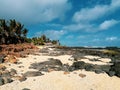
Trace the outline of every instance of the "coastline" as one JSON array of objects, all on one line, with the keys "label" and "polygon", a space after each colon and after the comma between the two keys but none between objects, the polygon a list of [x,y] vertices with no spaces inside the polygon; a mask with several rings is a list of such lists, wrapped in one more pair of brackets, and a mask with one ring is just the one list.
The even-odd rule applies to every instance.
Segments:
[{"label": "coastline", "polygon": [[[96,74],[95,72],[89,71],[83,70],[85,69],[79,70],[75,70],[71,72],[62,71],[58,71],[51,69],[47,71],[49,72],[41,71],[44,75],[28,77],[27,78],[25,81],[20,82],[19,79],[15,79],[13,82],[0,86],[0,90],[22,90],[25,88],[27,88],[31,90],[114,90],[119,90],[120,88],[119,84],[120,82],[120,78],[115,76],[110,77],[108,74],[104,73]],[[6,65],[7,70],[14,68],[17,72],[16,76],[20,76],[24,74],[25,72],[30,71],[38,71],[37,69],[29,68],[33,63],[42,63],[48,61],[49,61],[50,58],[59,60],[64,64],[72,65],[74,62],[71,57],[72,57],[72,53],[71,55],[69,54],[68,53],[63,55],[60,53],[61,55],[55,50],[53,48],[39,47],[40,49],[40,51],[33,55],[28,55],[27,57],[23,58],[18,58],[18,63],[20,63],[21,64],[8,63],[4,63],[5,67]],[[99,59],[102,61],[91,61],[88,60],[94,59],[100,58],[93,55],[88,55],[90,56],[85,56],[82,60],[86,62],[86,63],[90,63],[97,64],[97,65],[101,64],[105,64],[107,65],[110,61],[110,59],[108,58],[103,58]],[[43,53],[42,49],[46,49],[50,52],[45,53],[45,54]],[[55,51],[58,55],[53,54],[51,57],[51,54]],[[87,61],[87,60],[90,61],[88,62]],[[46,52],[45,50],[44,52]],[[42,54],[41,52],[42,51]],[[103,62],[104,61],[106,62]]]}]

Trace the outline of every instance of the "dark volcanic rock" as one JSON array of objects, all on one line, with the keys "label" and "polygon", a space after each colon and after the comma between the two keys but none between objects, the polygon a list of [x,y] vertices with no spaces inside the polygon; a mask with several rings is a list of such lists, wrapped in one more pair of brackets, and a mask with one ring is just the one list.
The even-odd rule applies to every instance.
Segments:
[{"label": "dark volcanic rock", "polygon": [[66,72],[69,72],[70,66],[68,64],[64,64],[62,67],[62,70]]},{"label": "dark volcanic rock", "polygon": [[94,69],[94,65],[90,64],[88,64],[87,66],[86,64],[85,70],[88,71],[93,71]]},{"label": "dark volcanic rock", "polygon": [[11,78],[5,77],[0,77],[0,85],[1,85],[12,82],[13,80]]},{"label": "dark volcanic rock", "polygon": [[120,62],[115,62],[111,67],[111,71],[115,71],[115,75],[119,77],[120,77]]},{"label": "dark volcanic rock", "polygon": [[36,70],[48,72],[48,69],[52,69],[56,71],[58,71],[62,70],[62,65],[63,65],[61,61],[57,59],[50,58],[49,61],[47,61],[39,63],[35,63],[31,64],[32,65],[28,68],[38,69]]},{"label": "dark volcanic rock", "polygon": [[109,71],[107,74],[112,77],[113,76],[115,75],[115,71]]},{"label": "dark volcanic rock", "polygon": [[80,69],[84,69],[85,67],[85,62],[81,61],[76,61],[78,62],[74,62],[71,67],[71,69],[77,70]]},{"label": "dark volcanic rock", "polygon": [[25,75],[22,76],[29,77],[39,76],[43,75],[41,72],[37,71],[29,71],[23,74]]},{"label": "dark volcanic rock", "polygon": [[4,83],[4,84],[9,83],[11,83],[13,80],[11,78],[7,77],[3,77]]},{"label": "dark volcanic rock", "polygon": [[111,67],[110,65],[101,65],[101,70],[107,73],[108,72],[110,71]]},{"label": "dark volcanic rock", "polygon": [[2,77],[0,77],[0,86],[4,84],[4,81]]},{"label": "dark volcanic rock", "polygon": [[1,76],[4,77],[11,77],[10,72],[6,70],[5,72],[4,70]]},{"label": "dark volcanic rock", "polygon": [[95,73],[99,74],[104,72],[100,69],[95,69]]}]

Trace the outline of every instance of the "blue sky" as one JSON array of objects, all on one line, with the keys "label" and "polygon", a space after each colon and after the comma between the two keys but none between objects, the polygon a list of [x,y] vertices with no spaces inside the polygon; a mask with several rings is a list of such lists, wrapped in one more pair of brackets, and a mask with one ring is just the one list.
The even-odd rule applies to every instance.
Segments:
[{"label": "blue sky", "polygon": [[46,34],[49,38],[57,40],[58,39],[59,39],[62,45],[73,46],[119,46],[120,48],[120,0],[0,0],[0,18],[9,20],[10,19],[15,19],[20,22],[24,24],[27,29],[29,30],[28,37],[39,36],[42,34]]}]

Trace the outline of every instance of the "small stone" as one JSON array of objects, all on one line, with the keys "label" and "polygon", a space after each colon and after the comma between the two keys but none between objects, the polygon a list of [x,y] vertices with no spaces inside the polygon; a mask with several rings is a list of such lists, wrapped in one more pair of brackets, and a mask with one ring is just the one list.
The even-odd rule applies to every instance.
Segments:
[{"label": "small stone", "polygon": [[103,73],[105,71],[99,70],[101,69],[96,69],[95,72],[97,74]]},{"label": "small stone", "polygon": [[20,68],[24,68],[24,66],[17,66]]},{"label": "small stone", "polygon": [[15,69],[11,69],[10,73],[12,76],[18,73],[16,71]]},{"label": "small stone", "polygon": [[27,88],[23,88],[25,89],[21,89],[24,90],[31,90]]},{"label": "small stone", "polygon": [[17,64],[17,59],[12,59],[8,62],[12,63]]},{"label": "small stone", "polygon": [[17,64],[22,64],[22,62],[17,62]]},{"label": "small stone", "polygon": [[65,76],[67,74],[70,74],[70,72],[64,72]]},{"label": "small stone", "polygon": [[82,78],[86,77],[86,75],[81,73],[78,75]]},{"label": "small stone", "polygon": [[77,72],[72,72],[75,74],[77,74]]},{"label": "small stone", "polygon": [[41,72],[37,71],[26,71],[28,72],[24,73],[24,76],[27,77],[39,76],[43,75]]},{"label": "small stone", "polygon": [[19,78],[20,83],[21,82],[26,80],[27,78],[24,76],[23,76]]}]

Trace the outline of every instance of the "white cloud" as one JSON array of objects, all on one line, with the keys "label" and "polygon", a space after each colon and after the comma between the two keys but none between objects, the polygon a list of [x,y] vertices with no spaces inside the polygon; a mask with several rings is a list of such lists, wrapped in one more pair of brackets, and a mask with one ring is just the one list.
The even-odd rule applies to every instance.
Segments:
[{"label": "white cloud", "polygon": [[30,0],[32,1],[28,0],[0,0],[0,18],[11,19],[9,18],[14,18],[21,21],[28,22],[46,22],[51,21],[58,18],[61,19],[62,19],[67,11],[70,10],[71,6],[71,4],[67,2],[69,1],[67,0]]},{"label": "white cloud", "polygon": [[72,31],[80,31],[91,32],[95,32],[103,30],[106,30],[114,26],[120,22],[119,20],[113,20],[115,19],[107,20],[106,20],[100,24],[96,23],[93,23],[100,18],[102,18],[106,15],[112,14],[113,12],[120,8],[120,0],[112,0],[111,3],[112,4],[106,5],[97,5],[92,8],[83,8],[79,11],[75,12],[75,13],[72,18],[73,22],[74,20],[73,24],[69,25],[64,27],[64,29]]},{"label": "white cloud", "polygon": [[117,37],[108,37],[104,40],[109,41],[114,41],[118,39]]},{"label": "white cloud", "polygon": [[110,14],[116,10],[120,8],[120,0],[112,0],[111,4],[109,5],[98,5],[92,8],[84,8],[79,11],[76,12],[73,17],[73,21],[76,22],[88,22],[96,20],[99,18],[103,17],[105,14]]},{"label": "white cloud", "polygon": [[[95,25],[89,24],[77,23],[79,24],[73,24],[66,26],[63,27],[63,29],[73,31],[78,31],[82,30],[87,31],[92,31],[90,30],[94,31],[95,27],[94,26]],[[94,29],[92,28],[94,27]]]},{"label": "white cloud", "polygon": [[42,32],[38,32],[34,35],[37,36],[39,36],[43,34],[44,34],[48,37],[53,40],[57,40],[61,38],[64,34],[65,34],[67,33],[63,30],[58,30],[60,31],[54,30],[47,30]]},{"label": "white cloud", "polygon": [[106,20],[100,24],[96,25],[98,24],[86,23],[77,23],[69,25],[63,27],[63,29],[73,31],[75,32],[80,31],[91,32],[95,32],[103,30],[107,30],[112,27],[120,23],[120,20],[110,19],[112,20]]},{"label": "white cloud", "polygon": [[112,19],[113,20],[108,20],[104,21],[101,25],[100,23],[100,29],[103,30],[108,29],[113,26],[119,23],[120,21],[119,21]]},{"label": "white cloud", "polygon": [[73,21],[78,22],[86,22],[95,20],[104,15],[107,10],[108,12],[109,7],[108,9],[108,6],[96,6],[93,8],[84,8],[81,10],[75,13],[73,17]]}]

